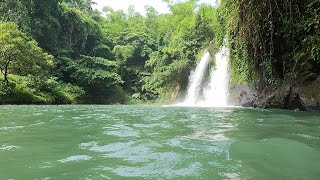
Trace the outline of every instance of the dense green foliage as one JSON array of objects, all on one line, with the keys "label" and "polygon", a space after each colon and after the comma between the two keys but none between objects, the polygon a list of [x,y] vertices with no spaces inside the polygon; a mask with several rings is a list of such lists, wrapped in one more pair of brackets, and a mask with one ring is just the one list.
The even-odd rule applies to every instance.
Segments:
[{"label": "dense green foliage", "polygon": [[47,70],[49,69],[52,64],[52,57],[46,53],[44,53],[42,49],[38,47],[36,42],[33,40],[29,40],[26,34],[20,31],[15,23],[2,23],[0,26],[0,70],[4,77],[6,87],[9,86],[9,82],[8,77],[9,74],[30,75],[34,75],[41,76],[40,73],[47,74]]},{"label": "dense green foliage", "polygon": [[[129,7],[128,12],[116,11],[108,7],[104,8],[104,15],[97,11],[93,11],[91,7],[92,1],[84,0],[1,0],[0,11],[0,17],[1,27],[9,24],[15,28],[7,31],[10,35],[18,31],[23,36],[25,47],[34,53],[19,51],[20,55],[16,59],[20,62],[24,62],[18,65],[29,67],[21,71],[12,66],[10,80],[15,87],[7,88],[1,97],[3,103],[67,103],[76,102],[99,103],[126,103],[149,100],[154,100],[161,97],[165,100],[175,97],[178,91],[186,87],[189,73],[196,63],[199,52],[209,46],[210,41],[215,37],[216,31],[218,42],[222,42],[223,36],[214,8],[208,5],[200,4],[195,0],[176,3],[168,2],[171,12],[167,14],[160,14],[151,6],[146,6],[146,15],[143,16],[134,10],[133,6]],[[46,60],[53,60],[49,69],[41,66],[37,70],[33,66],[34,62],[46,62]],[[21,99],[19,93],[28,95],[28,98]],[[10,46],[9,40],[5,40],[2,44]],[[2,60],[7,61],[7,56],[1,55]],[[33,48],[28,48],[28,41],[30,45]],[[6,75],[3,79],[8,79]],[[59,90],[63,95],[59,95]]]},{"label": "dense green foliage", "polygon": [[227,0],[222,0],[219,10],[223,19],[223,26],[228,37],[231,54],[232,74],[235,81],[248,83],[254,85],[258,85],[258,89],[262,90],[269,85],[275,85],[285,81],[295,81],[301,83],[307,81],[316,79],[320,72],[320,2],[317,0],[270,0],[266,1],[250,0],[239,0],[235,1]]},{"label": "dense green foliage", "polygon": [[1,103],[133,103],[154,100],[166,101],[175,99],[180,91],[185,90],[190,72],[205,49],[209,49],[212,55],[225,41],[230,50],[232,79],[237,82],[255,85],[261,90],[268,85],[274,85],[283,81],[314,80],[319,75],[320,69],[320,29],[319,24],[320,5],[318,0],[271,0],[267,1],[249,0],[222,0],[217,8],[204,4],[199,4],[198,0],[174,1],[166,0],[171,12],[167,14],[159,14],[152,6],[146,6],[146,16],[137,13],[132,6],[125,12],[120,10],[116,11],[109,7],[103,9],[104,13],[92,10],[91,6],[94,2],[87,0],[0,0],[0,66],[2,74],[1,93]]},{"label": "dense green foliage", "polygon": [[83,94],[82,90],[69,84],[60,84],[49,74],[54,66],[53,60],[53,56],[46,53],[40,48],[36,42],[30,38],[24,33],[20,31],[15,23],[2,23],[0,26],[0,68],[2,75],[3,81],[0,85],[0,98],[3,103],[72,103],[79,95]]}]

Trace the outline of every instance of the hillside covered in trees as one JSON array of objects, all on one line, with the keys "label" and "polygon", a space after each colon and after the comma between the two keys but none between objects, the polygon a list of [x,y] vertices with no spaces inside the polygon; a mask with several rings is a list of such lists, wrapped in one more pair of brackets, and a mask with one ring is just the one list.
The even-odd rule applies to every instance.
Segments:
[{"label": "hillside covered in trees", "polygon": [[213,7],[206,5],[198,5],[196,1],[169,4],[172,13],[159,15],[153,7],[146,7],[147,15],[143,16],[130,7],[127,12],[115,11],[108,7],[103,8],[105,15],[91,9],[91,1],[77,0],[1,0],[0,11],[1,22],[0,31],[0,39],[1,49],[0,66],[4,83],[1,84],[1,103],[133,103],[160,98],[169,99],[173,92],[181,90],[186,86],[190,70],[196,62],[197,55],[207,46],[214,36],[214,29],[219,29],[218,20]]},{"label": "hillside covered in trees", "polygon": [[[136,103],[150,101],[166,102],[176,99],[179,93],[186,89],[190,72],[194,67],[205,49],[209,49],[212,55],[223,43],[225,38],[230,52],[230,67],[232,83],[237,91],[244,85],[250,87],[251,91],[243,93],[252,95],[247,102],[240,101],[241,105],[255,105],[261,107],[299,108],[303,98],[307,100],[314,99],[311,106],[320,108],[320,98],[317,92],[320,82],[320,2],[316,0],[271,0],[267,1],[249,0],[221,0],[216,7],[200,3],[196,0],[180,1],[166,1],[171,11],[167,14],[159,14],[154,7],[146,6],[146,16],[137,13],[132,6],[126,11],[116,11],[109,7],[105,7],[102,13],[92,9],[92,0],[0,0],[0,78],[3,82],[0,86],[0,103],[27,103],[50,104],[75,103]],[[306,96],[301,87],[307,87],[310,91]],[[297,106],[285,107],[285,104],[293,103]],[[261,97],[274,97],[269,100]]]}]

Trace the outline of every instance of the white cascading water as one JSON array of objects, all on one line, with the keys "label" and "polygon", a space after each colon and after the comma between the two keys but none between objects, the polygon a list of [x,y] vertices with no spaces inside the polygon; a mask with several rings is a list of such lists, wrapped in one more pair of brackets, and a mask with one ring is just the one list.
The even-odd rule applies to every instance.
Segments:
[{"label": "white cascading water", "polygon": [[229,65],[228,58],[229,60],[228,50],[224,45],[219,52],[215,55],[216,61],[216,65],[215,69],[212,73],[208,84],[204,89],[204,102],[199,102],[205,106],[216,107],[225,107],[227,106],[228,86],[229,82],[228,63]]},{"label": "white cascading water", "polygon": [[209,52],[205,52],[195,70],[192,71],[190,76],[189,79],[189,84],[186,97],[183,102],[182,105],[191,106],[197,103],[202,87],[201,88],[204,79],[205,73],[209,65],[210,61],[210,56]]},{"label": "white cascading water", "polygon": [[[210,79],[207,83],[203,83],[205,75],[207,69],[210,64],[210,57],[208,51],[204,54],[200,62],[192,73],[189,79],[189,86],[186,97],[183,102],[178,105],[185,106],[191,106],[214,107],[227,107],[228,85],[229,80],[228,67],[228,49],[223,46],[220,50],[215,56],[216,64],[215,68],[210,75]],[[200,93],[202,89],[203,93],[202,98]]]}]

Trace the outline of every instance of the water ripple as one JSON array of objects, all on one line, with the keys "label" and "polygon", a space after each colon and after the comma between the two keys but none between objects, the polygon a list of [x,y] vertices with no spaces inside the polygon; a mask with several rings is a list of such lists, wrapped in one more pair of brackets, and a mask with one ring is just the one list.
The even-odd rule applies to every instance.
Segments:
[{"label": "water ripple", "polygon": [[0,148],[1,151],[8,151],[20,149],[22,147],[10,145],[2,145]]},{"label": "water ripple", "polygon": [[113,143],[103,146],[94,146],[90,148],[91,151],[103,153],[109,152],[113,152],[121,150],[127,148],[131,145],[135,143],[131,141],[132,142],[123,143],[121,142]]},{"label": "water ripple", "polygon": [[92,158],[91,156],[83,155],[78,155],[74,156],[71,156],[64,159],[58,160],[59,162],[64,163],[72,161],[87,161],[92,159]]},{"label": "water ripple", "polygon": [[[319,114],[274,110],[263,110],[239,108],[194,108],[143,106],[102,106],[73,105],[69,106],[0,106],[0,179],[124,179],[128,178],[143,179],[296,179],[317,179],[320,173],[319,166],[320,159],[319,132],[320,125]],[[281,140],[272,140],[272,138],[281,138]]]},{"label": "water ripple", "polygon": [[140,135],[138,131],[134,130],[134,129],[122,124],[123,125],[115,125],[107,127],[102,128],[107,130],[104,133],[108,135],[112,135],[122,137],[140,137]]},{"label": "water ripple", "polygon": [[15,130],[20,129],[26,127],[24,126],[13,126],[11,127],[1,127],[0,129],[1,131],[5,130],[9,131],[7,130],[11,131],[9,130]]}]

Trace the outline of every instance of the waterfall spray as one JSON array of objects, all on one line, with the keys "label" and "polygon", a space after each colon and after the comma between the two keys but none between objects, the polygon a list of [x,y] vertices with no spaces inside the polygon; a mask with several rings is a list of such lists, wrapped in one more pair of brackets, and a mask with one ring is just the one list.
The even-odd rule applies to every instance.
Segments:
[{"label": "waterfall spray", "polygon": [[[183,102],[178,105],[185,106],[193,106],[216,107],[227,107],[228,85],[229,80],[228,67],[228,49],[223,46],[215,56],[215,60],[216,64],[214,69],[210,75],[210,80],[206,83],[204,83],[205,74],[207,69],[210,64],[210,56],[208,52],[205,53],[196,68],[191,74],[189,78],[189,84],[187,93],[185,98]],[[201,95],[200,91],[203,91],[203,95]]]},{"label": "waterfall spray", "polygon": [[209,83],[207,85],[204,89],[204,101],[200,103],[205,106],[216,107],[225,107],[227,106],[228,86],[229,82],[228,65],[228,57],[229,57],[227,48],[223,46],[219,52],[215,55],[216,61],[216,66],[214,71],[212,72]]},{"label": "waterfall spray", "polygon": [[203,88],[201,87],[203,82],[205,73],[209,65],[210,61],[210,56],[209,52],[205,52],[195,70],[191,72],[191,74],[189,78],[189,86],[187,92],[186,97],[183,103],[184,104],[188,106],[192,106],[192,105],[197,103],[199,99],[201,89]]}]

